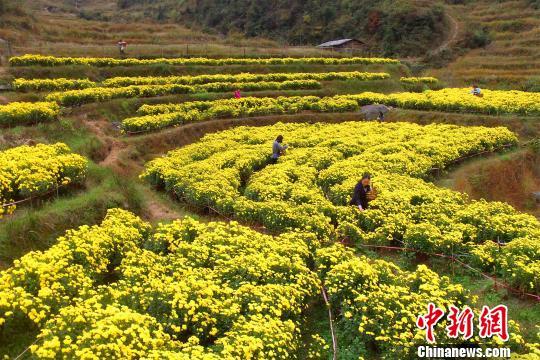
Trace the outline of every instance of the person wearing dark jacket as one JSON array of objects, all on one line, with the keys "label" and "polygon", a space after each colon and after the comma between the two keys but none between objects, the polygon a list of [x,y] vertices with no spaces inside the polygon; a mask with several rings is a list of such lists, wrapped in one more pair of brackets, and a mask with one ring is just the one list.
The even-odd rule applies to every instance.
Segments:
[{"label": "person wearing dark jacket", "polygon": [[273,144],[273,152],[271,158],[271,162],[272,164],[276,164],[280,156],[282,156],[285,151],[288,147],[288,145],[282,145],[283,141],[283,136],[279,135],[276,139]]},{"label": "person wearing dark jacket", "polygon": [[354,206],[358,206],[359,210],[363,211],[369,207],[369,203],[368,194],[371,190],[371,178],[370,174],[365,173],[355,187],[353,195],[349,205]]}]

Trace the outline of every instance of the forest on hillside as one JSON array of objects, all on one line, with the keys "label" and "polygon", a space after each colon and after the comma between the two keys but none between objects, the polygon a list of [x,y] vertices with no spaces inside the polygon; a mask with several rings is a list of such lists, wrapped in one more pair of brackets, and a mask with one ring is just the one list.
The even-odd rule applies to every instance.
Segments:
[{"label": "forest on hillside", "polygon": [[440,3],[430,0],[380,0],[366,1],[341,0],[330,2],[319,0],[279,0],[270,2],[262,0],[117,0],[118,7],[130,16],[136,15],[161,21],[172,21],[202,28],[207,31],[228,35],[240,33],[250,37],[267,37],[296,45],[315,44],[325,41],[342,38],[358,38],[370,44],[370,50],[387,55],[419,55],[424,53],[426,48],[441,41],[447,27],[444,14],[444,8]]}]

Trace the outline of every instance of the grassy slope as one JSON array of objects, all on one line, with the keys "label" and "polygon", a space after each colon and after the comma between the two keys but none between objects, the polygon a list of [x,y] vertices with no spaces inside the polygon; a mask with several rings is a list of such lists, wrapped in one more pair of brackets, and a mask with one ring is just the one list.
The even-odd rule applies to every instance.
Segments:
[{"label": "grassy slope", "polygon": [[[166,56],[173,57],[189,55],[211,56],[288,55],[294,56],[321,55],[322,51],[312,47],[285,47],[271,40],[259,38],[246,39],[239,35],[231,36],[226,38],[189,29],[181,25],[168,23],[159,24],[140,20],[130,22],[122,13],[115,17],[115,2],[107,2],[98,0],[80,1],[80,9],[75,9],[73,1],[23,0],[23,3],[10,0],[19,5],[16,9],[5,16],[0,23],[0,38],[11,40],[14,54],[37,53],[64,56],[118,56],[118,50],[115,44],[121,38],[128,42],[128,55],[137,57],[152,56]],[[78,13],[91,12],[97,9],[107,14],[116,21],[83,20]]]},{"label": "grassy slope", "polygon": [[437,181],[437,185],[451,188],[469,194],[472,198],[479,199],[483,198],[489,201],[504,201],[521,210],[526,211],[540,218],[540,208],[536,205],[531,193],[540,189],[540,154],[525,148],[506,154],[501,154],[484,158],[477,158],[466,162]]},{"label": "grassy slope", "polygon": [[457,20],[466,21],[462,24],[465,28],[467,23],[477,23],[487,27],[492,36],[492,42],[486,48],[473,50],[458,59],[445,68],[433,72],[433,74],[455,85],[467,85],[477,81],[482,85],[491,87],[520,89],[524,84],[535,80],[538,87],[536,91],[540,90],[540,75],[538,71],[540,67],[540,10],[535,10],[523,0],[509,0],[500,1],[481,0],[477,1],[471,1],[466,5],[455,6],[453,13],[462,15]]},{"label": "grassy slope", "polygon": [[[11,32],[19,35],[17,45],[40,46],[35,42],[47,42],[100,45],[108,44],[112,41],[116,42],[120,38],[130,39],[135,42],[178,43],[190,39],[218,42],[217,38],[212,36],[194,32],[178,25],[167,24],[131,23],[88,21],[78,17],[79,11],[83,11],[87,5],[95,2],[80,0],[81,8],[77,10],[73,5],[75,1],[21,0],[23,1],[9,0],[13,2],[12,9],[6,16],[7,20],[18,18],[33,21],[31,29],[20,24],[11,29]],[[8,30],[1,26],[0,34]],[[105,2],[99,6],[106,7]],[[9,39],[9,35],[4,36]]]}]

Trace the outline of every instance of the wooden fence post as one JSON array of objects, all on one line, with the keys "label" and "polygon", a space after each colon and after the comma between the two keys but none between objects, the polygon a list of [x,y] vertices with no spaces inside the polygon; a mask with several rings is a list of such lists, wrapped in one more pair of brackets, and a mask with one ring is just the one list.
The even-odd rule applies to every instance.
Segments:
[{"label": "wooden fence post", "polygon": [[10,41],[8,40],[6,40],[6,50],[7,54],[6,54],[8,61],[9,59],[9,58],[13,56],[13,53]]}]

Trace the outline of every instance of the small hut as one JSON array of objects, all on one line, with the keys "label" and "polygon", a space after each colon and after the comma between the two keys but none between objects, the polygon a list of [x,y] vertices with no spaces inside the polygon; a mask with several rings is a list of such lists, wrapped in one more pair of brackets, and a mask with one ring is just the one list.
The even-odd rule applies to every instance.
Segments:
[{"label": "small hut", "polygon": [[356,39],[341,39],[337,40],[334,40],[323,43],[317,46],[317,48],[328,50],[341,51],[361,51],[365,49],[366,43],[360,40]]}]

